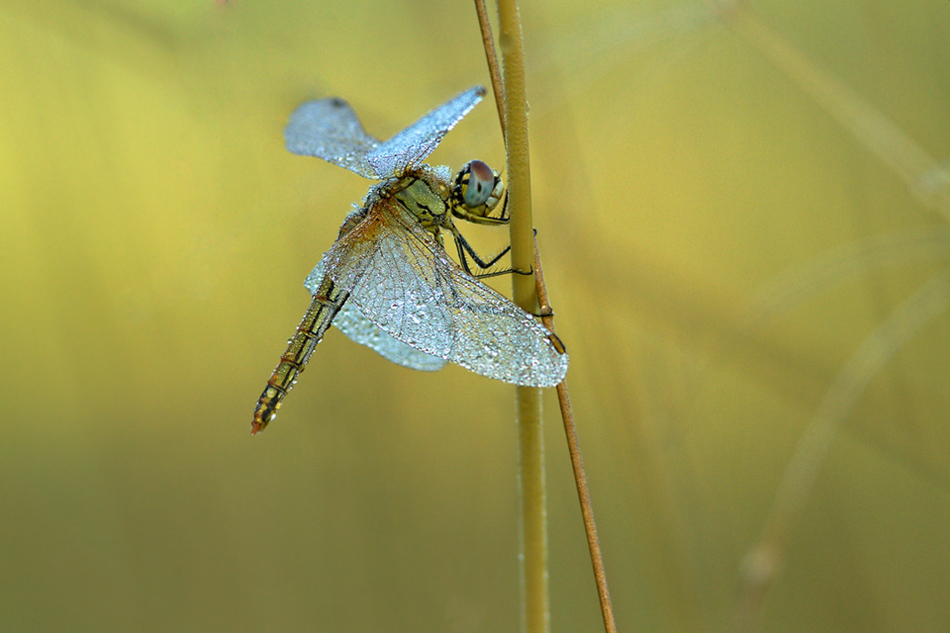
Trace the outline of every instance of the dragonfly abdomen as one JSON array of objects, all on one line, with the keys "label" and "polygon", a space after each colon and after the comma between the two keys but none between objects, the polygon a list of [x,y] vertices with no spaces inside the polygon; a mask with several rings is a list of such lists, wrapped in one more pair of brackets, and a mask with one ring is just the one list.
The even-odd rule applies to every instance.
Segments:
[{"label": "dragonfly abdomen", "polygon": [[348,293],[337,289],[328,276],[321,285],[320,292],[314,295],[312,303],[296,330],[257,403],[252,424],[252,435],[261,430],[274,418],[283,400],[294,385],[299,374],[303,372],[311,356],[335,316],[346,300]]}]

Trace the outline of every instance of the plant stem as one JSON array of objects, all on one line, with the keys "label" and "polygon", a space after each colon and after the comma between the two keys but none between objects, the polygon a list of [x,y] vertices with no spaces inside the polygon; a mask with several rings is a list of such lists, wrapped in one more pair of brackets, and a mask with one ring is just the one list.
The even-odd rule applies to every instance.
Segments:
[{"label": "plant stem", "polygon": [[481,33],[494,96],[503,138],[506,134],[506,128],[504,106],[504,90],[501,81],[491,28],[484,0],[474,0],[477,15]]},{"label": "plant stem", "polygon": [[541,389],[516,387],[516,406],[519,434],[519,485],[521,497],[521,571],[522,603],[522,629],[528,633],[548,633],[550,615],[548,591],[547,527],[543,432],[540,413],[541,405]]},{"label": "plant stem", "polygon": [[[531,271],[533,262],[533,230],[526,92],[524,72],[523,47],[518,8],[515,0],[498,0],[500,30],[499,45],[502,53],[505,98],[504,102],[508,177],[508,201],[511,219],[509,224],[512,268],[522,271]],[[532,275],[512,275],[513,301],[526,310],[533,313],[537,308],[537,297]]]},{"label": "plant stem", "polygon": [[[548,633],[550,618],[548,588],[546,502],[543,441],[541,418],[541,392],[538,388],[516,387],[516,409],[519,432],[519,479],[521,495],[522,523],[521,545],[522,615],[523,630],[527,633]],[[530,272],[534,258],[526,97],[522,35],[518,6],[515,0],[498,0],[499,30],[499,45],[502,53],[505,96],[504,100],[508,178],[508,203],[511,217],[510,232],[512,268]],[[514,274],[512,278],[514,303],[531,312],[537,310],[537,297],[532,276]]]},{"label": "plant stem", "polygon": [[[566,382],[562,382],[556,387],[577,489],[606,633],[616,633],[616,627],[591,503]],[[537,457],[541,460],[532,468],[541,473],[541,486],[539,490],[527,492],[522,485],[523,516],[540,512],[542,517],[546,517],[544,482],[543,441],[529,449],[527,445],[543,438],[538,424],[537,435],[528,432],[522,427],[523,438],[519,439],[522,450],[522,465],[529,458]],[[498,111],[503,136],[507,138],[504,90],[500,79],[492,34],[485,7],[484,0],[474,0]],[[547,296],[536,238],[532,230],[533,267],[538,306],[544,325],[554,334],[553,316]],[[546,600],[538,606],[540,626],[545,631],[548,627],[549,611]],[[543,532],[530,538],[540,540],[546,553],[546,536]],[[546,595],[546,571],[539,581]],[[528,508],[529,500],[537,500],[539,508]],[[542,570],[546,569],[547,564],[545,559],[538,567]],[[529,608],[525,607],[525,627]],[[520,410],[522,402],[519,395],[518,405]],[[540,402],[537,409],[540,418]]]},{"label": "plant stem", "polygon": [[[557,385],[557,393],[582,514],[597,589],[600,603],[605,633],[616,633],[616,624],[612,608],[609,590],[591,501],[568,390],[566,379]],[[540,258],[535,237],[534,254],[535,281],[542,321],[546,328],[555,334],[552,309],[548,300]]]}]

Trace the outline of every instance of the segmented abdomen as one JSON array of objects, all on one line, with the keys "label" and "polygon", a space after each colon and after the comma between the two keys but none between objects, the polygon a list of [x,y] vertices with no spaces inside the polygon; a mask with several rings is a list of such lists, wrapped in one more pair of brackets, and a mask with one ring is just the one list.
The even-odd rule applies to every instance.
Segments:
[{"label": "segmented abdomen", "polygon": [[302,373],[312,354],[335,316],[346,300],[348,293],[338,290],[327,275],[322,283],[307,312],[298,326],[286,349],[259,399],[255,410],[251,433],[255,434],[267,426],[274,418],[283,400],[294,385],[299,374]]}]

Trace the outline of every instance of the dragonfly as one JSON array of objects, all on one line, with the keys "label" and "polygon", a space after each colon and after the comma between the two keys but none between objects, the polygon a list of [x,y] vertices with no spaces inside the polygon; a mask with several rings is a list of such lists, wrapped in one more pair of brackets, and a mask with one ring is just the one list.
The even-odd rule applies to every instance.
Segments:
[{"label": "dragonfly", "polygon": [[[450,361],[483,376],[522,386],[552,387],[564,380],[569,360],[561,341],[534,317],[479,280],[495,272],[474,273],[468,259],[485,272],[509,249],[487,262],[478,257],[453,222],[453,218],[478,224],[499,225],[507,223],[505,188],[499,174],[482,161],[472,160],[453,177],[448,166],[433,167],[423,162],[446,135],[485,95],[485,89],[477,86],[455,96],[385,142],[366,133],[349,103],[337,97],[303,103],[292,113],[285,131],[286,148],[294,154],[317,157],[370,179],[379,180],[343,222],[337,238],[304,282],[313,300],[266,385],[254,411],[252,435],[270,423],[332,323],[354,342],[366,345],[391,361],[416,370],[435,371]],[[459,263],[448,256],[444,246],[444,233],[450,234],[456,243]]]}]

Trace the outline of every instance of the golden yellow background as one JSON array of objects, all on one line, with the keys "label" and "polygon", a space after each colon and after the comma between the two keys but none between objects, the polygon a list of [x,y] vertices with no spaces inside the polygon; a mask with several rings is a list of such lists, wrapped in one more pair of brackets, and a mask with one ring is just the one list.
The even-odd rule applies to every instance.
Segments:
[{"label": "golden yellow background", "polygon": [[[275,422],[257,438],[248,434],[253,405],[310,299],[301,284],[369,183],[337,167],[285,152],[281,133],[288,114],[304,99],[338,94],[353,103],[369,131],[386,138],[462,89],[489,81],[470,2],[4,1],[0,6],[0,348],[0,631],[515,631],[518,626],[516,446],[511,388],[453,367],[431,375],[398,368],[331,329]],[[950,334],[946,281],[930,294],[930,308],[907,302],[950,261],[946,171],[897,173],[903,138],[941,162],[950,148],[950,2],[749,2],[749,9],[795,51],[853,93],[905,136],[871,147],[844,125],[859,112],[831,113],[728,18],[711,17],[701,2],[523,1],[536,219],[558,330],[572,355],[569,379],[620,630],[732,631],[743,563],[783,493],[783,475],[807,429],[830,429],[824,444],[805,444],[807,469],[790,484],[801,498],[759,616],[769,631],[938,631],[950,628]],[[546,399],[553,631],[596,631],[600,619],[557,407]],[[491,100],[485,100],[443,143],[432,159],[455,167],[475,156],[501,168],[505,157]],[[463,227],[482,250],[499,249],[505,235],[485,227]]]}]

